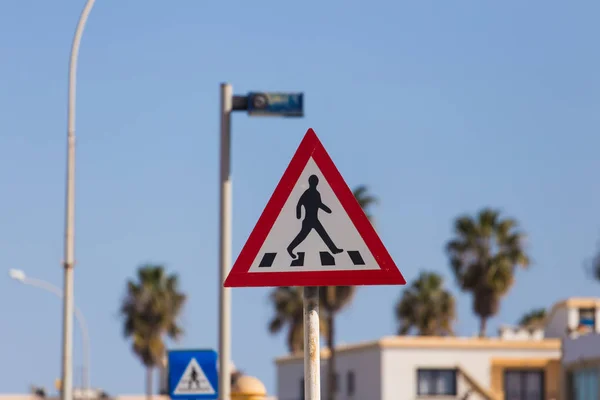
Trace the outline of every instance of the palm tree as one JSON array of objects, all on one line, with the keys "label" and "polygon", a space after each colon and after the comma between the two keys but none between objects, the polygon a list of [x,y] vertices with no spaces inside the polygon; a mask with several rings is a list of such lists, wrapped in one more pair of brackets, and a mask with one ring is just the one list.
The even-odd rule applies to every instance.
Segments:
[{"label": "palm tree", "polygon": [[373,216],[370,212],[370,206],[378,204],[379,200],[374,196],[370,194],[367,185],[359,185],[353,190],[353,194],[355,198],[365,213],[365,214],[370,221],[373,222]]},{"label": "palm tree", "polygon": [[[302,352],[304,348],[303,333],[303,287],[278,287],[273,289],[269,297],[274,307],[275,315],[269,323],[268,329],[271,334],[277,334],[287,327],[287,346],[290,353]],[[321,334],[326,334],[327,330],[327,322],[320,314],[320,328]]]},{"label": "palm tree", "polygon": [[[345,308],[350,305],[355,295],[356,287],[352,286],[330,286],[319,288],[319,292],[320,308],[324,317],[327,328],[326,333],[326,340],[329,351],[329,357],[327,363],[327,400],[334,400],[337,387],[335,368],[335,316]],[[373,217],[369,210],[371,206],[378,203],[378,199],[369,193],[367,186],[363,185],[359,185],[353,191],[353,195],[369,220],[373,222]]]},{"label": "palm tree", "polygon": [[273,289],[270,295],[270,300],[274,307],[275,315],[269,323],[269,333],[274,334],[279,333],[286,325],[288,330],[287,339],[287,346],[290,353],[298,352],[303,350],[303,301],[302,288],[298,287],[280,287]]},{"label": "palm tree", "polygon": [[587,261],[585,266],[586,272],[591,278],[595,280],[600,282],[600,243],[596,246],[598,247],[594,255],[591,259]]},{"label": "palm tree", "polygon": [[529,264],[529,258],[525,252],[523,242],[524,234],[516,230],[517,222],[510,218],[500,219],[499,211],[486,208],[481,210],[475,218],[467,215],[458,217],[454,224],[455,238],[447,242],[447,251],[449,255],[452,269],[462,290],[473,293],[473,312],[480,317],[480,324],[479,337],[485,337],[488,319],[498,312],[501,298],[510,290],[515,278],[516,267],[520,266],[526,268]]},{"label": "palm tree", "polygon": [[518,323],[519,326],[526,328],[531,328],[540,327],[544,323],[546,316],[546,308],[539,308],[530,311],[522,316]]},{"label": "palm tree", "polygon": [[152,375],[154,368],[161,363],[165,352],[164,335],[176,340],[184,333],[177,321],[186,299],[185,295],[178,291],[178,278],[176,274],[166,275],[163,267],[159,265],[148,264],[138,268],[137,275],[137,281],[130,280],[127,282],[126,295],[122,302],[120,311],[124,322],[124,334],[126,338],[132,338],[132,349],[146,368],[146,390],[148,399],[152,399],[153,385]]},{"label": "palm tree", "polygon": [[399,324],[398,335],[407,335],[411,330],[415,330],[419,336],[440,336],[453,335],[453,326],[456,316],[455,300],[452,294],[444,288],[442,277],[435,272],[422,272],[419,276],[403,293],[395,308],[395,314]]}]

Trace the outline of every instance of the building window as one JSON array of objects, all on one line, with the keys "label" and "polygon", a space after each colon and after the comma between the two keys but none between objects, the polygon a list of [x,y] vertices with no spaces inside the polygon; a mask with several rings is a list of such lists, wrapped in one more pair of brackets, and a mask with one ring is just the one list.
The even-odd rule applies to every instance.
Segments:
[{"label": "building window", "polygon": [[300,399],[304,399],[305,397],[305,381],[303,377],[300,381]]},{"label": "building window", "polygon": [[442,395],[451,396],[456,396],[457,392],[456,375],[456,369],[417,369],[417,395],[420,396]]},{"label": "building window", "polygon": [[354,395],[355,389],[355,376],[353,371],[348,371],[347,374],[347,392],[348,396],[350,396]]},{"label": "building window", "polygon": [[504,386],[505,398],[508,400],[544,400],[545,396],[544,391],[544,370],[519,370],[507,369],[504,373]]},{"label": "building window", "polygon": [[569,374],[569,387],[570,399],[575,400],[597,399],[599,394],[599,381],[598,383],[599,371],[595,368],[588,368],[577,370]]},{"label": "building window", "polygon": [[595,331],[595,319],[596,310],[593,308],[581,308],[578,310],[579,314],[579,318],[578,329],[579,333],[587,333]]}]

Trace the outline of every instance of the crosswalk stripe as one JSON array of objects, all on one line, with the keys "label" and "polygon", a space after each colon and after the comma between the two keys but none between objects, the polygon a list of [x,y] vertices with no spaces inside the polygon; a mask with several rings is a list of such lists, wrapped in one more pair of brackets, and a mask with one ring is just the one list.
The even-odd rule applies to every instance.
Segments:
[{"label": "crosswalk stripe", "polygon": [[[265,252],[259,264],[259,268],[268,268],[272,266],[278,253],[276,252]],[[319,258],[322,266],[335,266],[336,264],[335,257],[330,252],[322,251],[319,254]],[[354,266],[365,265],[364,259],[359,251],[354,250],[346,251]],[[292,260],[289,267],[300,267],[304,266],[305,252],[297,252],[297,258]]]}]

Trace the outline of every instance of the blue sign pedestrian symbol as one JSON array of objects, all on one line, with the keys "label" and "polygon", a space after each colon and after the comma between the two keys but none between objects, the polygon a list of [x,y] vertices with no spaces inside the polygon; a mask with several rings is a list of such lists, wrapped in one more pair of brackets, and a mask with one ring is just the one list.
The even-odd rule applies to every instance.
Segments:
[{"label": "blue sign pedestrian symbol", "polygon": [[218,399],[217,353],[213,350],[174,350],[168,352],[169,392],[171,399],[194,400],[206,400],[210,399],[214,400]]}]

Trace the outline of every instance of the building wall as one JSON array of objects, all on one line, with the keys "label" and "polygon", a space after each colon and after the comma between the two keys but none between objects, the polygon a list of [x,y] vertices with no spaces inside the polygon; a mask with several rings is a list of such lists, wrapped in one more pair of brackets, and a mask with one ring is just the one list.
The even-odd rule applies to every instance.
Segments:
[{"label": "building wall", "polygon": [[[502,399],[504,373],[505,369],[539,368],[545,371],[546,396],[547,400],[559,398],[560,370],[560,340],[504,341],[496,339],[457,338],[385,338],[380,341],[365,345],[357,345],[339,349],[336,358],[336,370],[340,377],[338,394],[335,400],[414,400],[417,396],[417,369],[423,368],[460,369],[457,377],[458,395],[464,394],[471,385],[469,379],[489,393],[493,388]],[[300,384],[303,374],[303,361],[301,357],[278,360],[277,372],[277,393],[280,400],[300,400]],[[355,371],[355,396],[348,396],[346,388],[347,371]],[[322,363],[322,393],[326,392],[326,358]],[[477,394],[473,394],[471,399],[477,400]]]},{"label": "building wall", "polygon": [[491,380],[489,388],[501,398],[505,398],[504,389],[504,372],[508,369],[540,369],[544,370],[545,376],[545,397],[549,400],[555,400],[561,398],[561,385],[562,381],[560,360],[558,357],[553,359],[531,357],[533,358],[499,358],[491,360],[490,375]]},{"label": "building wall", "polygon": [[[382,376],[382,354],[380,349],[372,347],[362,350],[353,351],[336,355],[336,371],[339,375],[339,382],[337,395],[335,400],[361,400],[366,399],[379,400],[383,400],[382,393],[382,383],[385,379],[385,375]],[[352,373],[354,377],[354,392],[352,396],[348,391],[348,385],[349,373]]]},{"label": "building wall", "polygon": [[[514,362],[505,364],[516,366],[529,364],[537,367],[542,364],[535,364],[536,360],[543,359],[543,368],[548,368],[546,382],[552,380],[553,383],[549,386],[551,393],[558,394],[558,386],[554,377],[558,376],[560,368],[559,364],[560,350],[498,349],[463,348],[459,349],[407,349],[386,349],[383,356],[384,386],[382,400],[411,400],[417,397],[416,373],[419,368],[459,368],[463,370],[484,388],[500,390],[497,394],[501,394],[503,387],[503,367],[497,363],[496,368],[492,368],[494,359],[501,359]],[[459,395],[468,389],[465,382],[459,379],[458,391]],[[548,358],[554,358],[555,362],[551,365],[546,365]],[[533,363],[528,363],[526,359],[532,359]]]},{"label": "building wall", "polygon": [[499,335],[502,340],[541,340],[545,338],[544,330],[540,328],[536,328],[535,330],[531,330],[527,328],[521,327],[516,327],[502,326],[499,331]]},{"label": "building wall", "polygon": [[[559,338],[565,336],[567,327],[571,324],[570,319],[574,318],[573,317],[573,313],[569,311],[566,307],[562,307],[555,310],[551,313],[545,329],[545,338]],[[576,321],[571,323],[576,324]]]},{"label": "building wall", "polygon": [[277,394],[278,400],[299,400],[301,395],[300,387],[304,373],[303,358],[286,361],[278,364],[276,369],[277,371]]},{"label": "building wall", "polygon": [[563,348],[562,363],[567,366],[573,363],[585,361],[587,359],[600,359],[600,334],[588,334],[577,337],[563,339]]},{"label": "building wall", "polygon": [[[353,351],[336,353],[336,372],[338,376],[338,390],[335,400],[381,400],[381,357],[378,348],[370,348]],[[303,358],[297,358],[277,363],[277,400],[304,400],[301,396],[301,384],[304,374]],[[321,362],[321,397],[324,398],[328,388],[327,375],[327,350],[323,350]],[[354,393],[350,394],[348,390],[349,373],[354,373]]]},{"label": "building wall", "polygon": [[[578,337],[564,338],[563,343],[562,365],[563,369],[562,380],[564,383],[563,388],[563,399],[570,400],[587,400],[586,397],[594,396],[588,392],[593,391],[597,392],[594,399],[600,399],[600,394],[598,390],[598,383],[600,380],[600,334],[587,334]],[[590,379],[592,384],[586,383],[587,379],[581,379],[588,374],[595,375],[595,379]],[[580,387],[583,385],[587,387]]]},{"label": "building wall", "polygon": [[[555,304],[549,313],[547,319],[545,334],[547,338],[551,337],[556,338],[567,336],[567,330],[575,330],[580,327],[580,309],[595,309],[595,321],[600,321],[600,298],[571,298]],[[600,334],[600,324],[595,323],[593,331]]]},{"label": "building wall", "polygon": [[[385,349],[383,356],[384,385],[383,390],[384,395],[382,400],[409,400],[417,397],[417,372],[419,368],[428,368],[451,369],[462,367],[478,382],[484,387],[489,388],[489,376],[484,372],[489,366],[489,356],[479,351],[474,351],[459,349],[444,349],[400,348],[398,349]],[[458,393],[464,392],[465,386],[464,381],[459,379]]]}]

